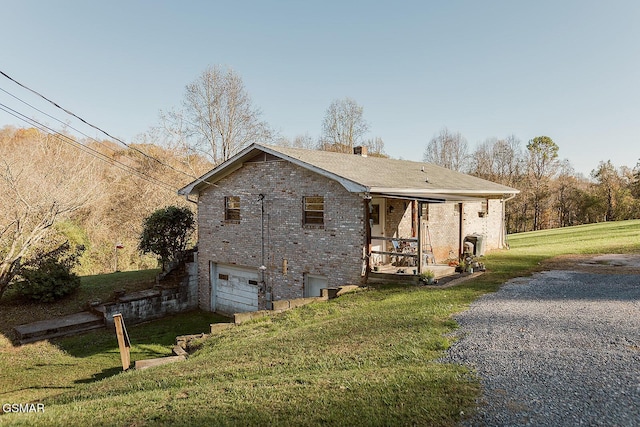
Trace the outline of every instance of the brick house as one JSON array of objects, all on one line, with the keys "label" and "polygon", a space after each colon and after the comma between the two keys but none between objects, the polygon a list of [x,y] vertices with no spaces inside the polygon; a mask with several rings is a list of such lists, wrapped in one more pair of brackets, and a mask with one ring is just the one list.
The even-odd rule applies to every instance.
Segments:
[{"label": "brick house", "polygon": [[443,263],[462,254],[464,240],[473,241],[476,255],[505,246],[504,203],[519,192],[512,188],[453,171],[431,164],[367,156],[363,149],[355,155],[253,144],[178,192],[197,204],[199,303],[201,309],[229,313],[270,308],[272,301],[320,295],[320,288],[365,284],[380,266],[407,266],[408,273],[421,273],[431,263]]}]

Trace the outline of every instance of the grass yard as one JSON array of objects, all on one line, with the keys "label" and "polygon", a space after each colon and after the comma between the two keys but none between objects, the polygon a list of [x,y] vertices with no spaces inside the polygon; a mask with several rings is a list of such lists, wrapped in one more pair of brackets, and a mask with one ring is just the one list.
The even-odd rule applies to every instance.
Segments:
[{"label": "grass yard", "polygon": [[[640,252],[640,221],[625,221],[510,236],[511,250],[493,253],[485,259],[490,271],[472,281],[447,289],[388,285],[364,290],[324,303],[318,303],[244,324],[199,343],[199,350],[186,361],[143,371],[120,373],[115,337],[95,334],[14,348],[8,341],[0,343],[0,401],[13,403],[42,402],[46,408],[44,413],[1,415],[0,424],[37,426],[66,425],[288,425],[455,425],[470,411],[480,391],[478,380],[464,367],[437,363],[450,344],[449,334],[457,327],[451,317],[484,293],[494,291],[507,279],[535,271],[543,260],[560,254]],[[195,313],[190,327],[181,316],[129,329],[135,350],[133,359],[167,353],[175,335],[205,331],[209,313]]]},{"label": "grass yard", "polygon": [[81,286],[77,292],[53,303],[40,303],[23,298],[10,289],[0,301],[0,340],[2,335],[6,338],[13,340],[13,327],[22,324],[53,318],[86,310],[89,302],[94,301],[106,302],[112,299],[114,290],[124,289],[128,293],[153,287],[159,270],[153,269],[139,271],[123,272],[81,277]]}]

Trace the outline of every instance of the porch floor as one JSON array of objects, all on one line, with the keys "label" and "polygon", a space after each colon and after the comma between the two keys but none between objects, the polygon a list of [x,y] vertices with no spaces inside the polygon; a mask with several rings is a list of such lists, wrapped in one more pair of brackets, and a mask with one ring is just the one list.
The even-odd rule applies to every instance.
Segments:
[{"label": "porch floor", "polygon": [[[377,271],[373,270],[372,272],[377,273],[387,274],[410,275],[417,275],[418,267],[414,266],[395,266],[391,264],[377,266],[378,270]],[[425,268],[431,270],[435,273],[435,277],[438,278],[451,275],[455,273],[455,267],[451,267],[446,264],[430,264]]]},{"label": "porch floor", "polygon": [[[395,282],[406,282],[418,284],[419,280],[419,277],[417,273],[417,267],[405,266],[394,266],[390,264],[377,266],[379,270],[370,272],[368,281],[372,283]],[[451,267],[445,264],[430,264],[427,269],[434,271],[436,279],[454,275],[455,274],[455,267]]]}]

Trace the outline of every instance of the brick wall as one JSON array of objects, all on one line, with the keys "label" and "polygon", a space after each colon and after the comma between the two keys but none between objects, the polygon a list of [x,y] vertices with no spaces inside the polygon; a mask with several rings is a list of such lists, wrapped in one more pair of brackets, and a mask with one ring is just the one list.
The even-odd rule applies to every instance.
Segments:
[{"label": "brick wall", "polygon": [[[460,203],[444,203],[442,204],[428,204],[428,225],[435,258],[437,262],[442,262],[450,258],[457,258],[459,252],[460,238]],[[480,202],[464,202],[462,216],[462,238],[471,234],[480,234],[484,236],[484,243],[485,251],[502,248],[502,202],[498,199],[490,199],[486,207]],[[484,212],[480,216],[479,212]]]},{"label": "brick wall", "polygon": [[[484,207],[481,202],[464,202],[463,225],[463,236],[465,236],[476,233],[484,236],[484,245],[486,251],[502,248],[502,202],[498,199],[488,199],[488,207]],[[478,212],[483,212],[482,216]]]},{"label": "brick wall", "polygon": [[426,224],[428,227],[428,235],[423,237],[429,239],[433,248],[433,253],[437,263],[443,262],[450,258],[457,259],[459,251],[460,227],[459,223],[460,219],[459,208],[459,203],[443,203],[439,204],[429,204]]},{"label": "brick wall", "polygon": [[412,201],[399,199],[386,199],[386,207],[387,211],[385,217],[385,236],[390,237],[410,238],[418,236],[413,236],[414,230],[417,230],[417,225],[413,224],[412,210],[414,205]]},{"label": "brick wall", "polygon": [[[209,311],[211,296],[209,269],[210,262],[238,265],[257,269],[262,263],[263,240],[266,289],[259,294],[259,308],[266,308],[270,290],[273,300],[303,298],[304,274],[327,276],[329,287],[361,283],[362,255],[364,243],[364,205],[361,197],[350,193],[334,181],[285,161],[246,162],[242,168],[220,180],[200,194],[198,205],[200,307]],[[302,201],[304,196],[324,196],[324,227],[303,226],[303,212]],[[226,222],[224,219],[224,196],[240,196],[240,222]],[[283,271],[283,260],[287,260],[287,272]]]}]

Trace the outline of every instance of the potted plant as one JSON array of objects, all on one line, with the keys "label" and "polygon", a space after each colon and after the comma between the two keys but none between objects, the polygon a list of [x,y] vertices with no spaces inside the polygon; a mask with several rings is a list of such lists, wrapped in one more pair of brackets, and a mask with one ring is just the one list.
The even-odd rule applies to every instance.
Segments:
[{"label": "potted plant", "polygon": [[428,285],[431,285],[437,283],[437,281],[435,278],[435,272],[429,269],[420,274],[420,281]]},{"label": "potted plant", "polygon": [[474,271],[479,269],[479,263],[476,257],[474,256],[468,256],[464,258],[464,260],[460,263],[461,271],[462,272],[473,273]]}]

